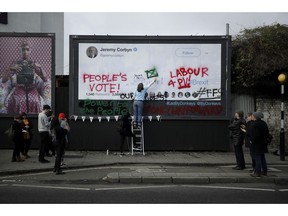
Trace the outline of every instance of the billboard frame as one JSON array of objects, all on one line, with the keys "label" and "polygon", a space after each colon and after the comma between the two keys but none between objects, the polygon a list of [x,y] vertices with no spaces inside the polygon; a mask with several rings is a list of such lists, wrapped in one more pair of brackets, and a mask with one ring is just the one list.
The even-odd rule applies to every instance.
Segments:
[{"label": "billboard frame", "polygon": [[[191,43],[208,44],[221,44],[221,92],[224,87],[225,93],[221,99],[221,106],[223,103],[224,113],[226,114],[219,116],[203,116],[197,116],[189,117],[165,116],[161,117],[162,119],[173,120],[189,120],[193,119],[218,120],[226,120],[230,119],[231,115],[231,104],[230,106],[231,91],[231,36],[227,35],[217,36],[140,36],[98,35],[70,35],[70,47],[69,58],[70,62],[69,75],[69,96],[69,112],[70,116],[73,115],[82,115],[76,107],[79,102],[77,97],[78,95],[78,78],[79,58],[78,54],[79,48],[79,44],[84,43],[96,43],[107,44],[111,43],[136,44],[187,44]],[[83,115],[96,116],[95,114],[85,114]]]},{"label": "billboard frame", "polygon": [[[1,32],[0,35],[0,39],[5,37],[10,38],[15,38],[15,41],[18,37],[20,41],[26,38],[32,40],[39,40],[38,44],[39,43],[41,43],[41,38],[49,38],[51,39],[51,43],[49,43],[49,46],[51,46],[51,59],[49,63],[51,66],[51,72],[50,77],[51,85],[50,83],[51,88],[50,92],[51,96],[51,106],[52,110],[53,110],[55,103],[55,33],[26,33],[16,32],[18,33],[12,32]],[[0,117],[12,117],[20,113],[0,113]],[[38,117],[38,113],[33,113],[27,112],[28,116],[33,117]],[[0,74],[1,78],[4,73],[2,70]],[[41,59],[40,57],[37,62],[39,62],[39,59]],[[13,59],[14,61],[18,59]],[[40,111],[42,111],[42,106],[41,109]],[[31,46],[31,44],[28,45]],[[31,59],[34,60],[36,59]]]}]

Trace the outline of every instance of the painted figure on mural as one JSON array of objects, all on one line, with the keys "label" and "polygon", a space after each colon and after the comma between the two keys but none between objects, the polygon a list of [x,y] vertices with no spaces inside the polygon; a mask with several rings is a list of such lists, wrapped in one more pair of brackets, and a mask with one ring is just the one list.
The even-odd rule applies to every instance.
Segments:
[{"label": "painted figure on mural", "polygon": [[31,51],[28,42],[23,41],[20,46],[21,55],[21,59],[13,62],[2,78],[2,102],[5,107],[0,107],[2,113],[10,113],[12,114],[24,112],[27,113],[37,113],[41,112],[42,104],[51,104],[51,83],[49,78],[43,70],[40,64],[30,59],[30,53]]}]

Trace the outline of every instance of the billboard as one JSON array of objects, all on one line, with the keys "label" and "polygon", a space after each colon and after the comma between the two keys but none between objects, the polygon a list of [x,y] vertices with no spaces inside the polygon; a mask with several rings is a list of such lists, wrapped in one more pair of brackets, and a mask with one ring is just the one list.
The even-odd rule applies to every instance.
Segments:
[{"label": "billboard", "polygon": [[71,62],[70,74],[74,84],[71,89],[73,97],[73,109],[71,114],[84,115],[120,115],[124,112],[131,110],[131,101],[138,84],[142,83],[147,86],[156,79],[156,83],[149,88],[145,98],[144,115],[160,115],[166,118],[174,118],[187,119],[203,117],[222,118],[227,116],[227,92],[229,75],[228,71],[228,54],[227,49],[230,41],[229,37],[177,37],[161,36],[157,37],[125,36],[70,36]]},{"label": "billboard", "polygon": [[5,116],[12,116],[24,112],[28,114],[37,114],[42,111],[42,108],[44,104],[52,105],[52,100],[53,92],[52,80],[54,80],[54,48],[55,34],[21,33],[0,33],[0,115]]},{"label": "billboard", "polygon": [[[138,83],[142,82],[144,86],[157,77],[157,83],[151,89],[147,99],[152,97],[156,100],[183,100],[187,101],[196,100],[208,100],[219,101],[221,98],[221,44],[119,44],[110,44],[90,43],[88,44],[79,44],[78,93],[78,99],[83,100],[87,99],[94,100],[129,100],[134,92]],[[98,54],[91,57],[87,54],[92,47]],[[202,89],[211,89],[209,91]],[[160,95],[165,97],[157,97]]]}]

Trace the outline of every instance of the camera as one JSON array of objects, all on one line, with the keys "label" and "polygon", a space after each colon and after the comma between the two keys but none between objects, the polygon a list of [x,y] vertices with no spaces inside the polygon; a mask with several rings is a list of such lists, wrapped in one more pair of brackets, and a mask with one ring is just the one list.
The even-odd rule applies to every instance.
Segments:
[{"label": "camera", "polygon": [[29,65],[33,64],[32,63],[32,61],[20,61],[16,63],[20,65],[21,65],[22,69],[17,75],[17,84],[22,85],[26,85],[33,84],[34,77],[33,70]]}]

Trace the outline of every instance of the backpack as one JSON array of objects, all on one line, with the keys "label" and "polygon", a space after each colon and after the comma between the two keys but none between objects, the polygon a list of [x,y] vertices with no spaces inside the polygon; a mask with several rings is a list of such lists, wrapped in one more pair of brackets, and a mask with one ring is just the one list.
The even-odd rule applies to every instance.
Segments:
[{"label": "backpack", "polygon": [[10,140],[14,140],[13,139],[15,136],[15,131],[13,127],[13,125],[11,125],[4,133],[7,135]]}]

